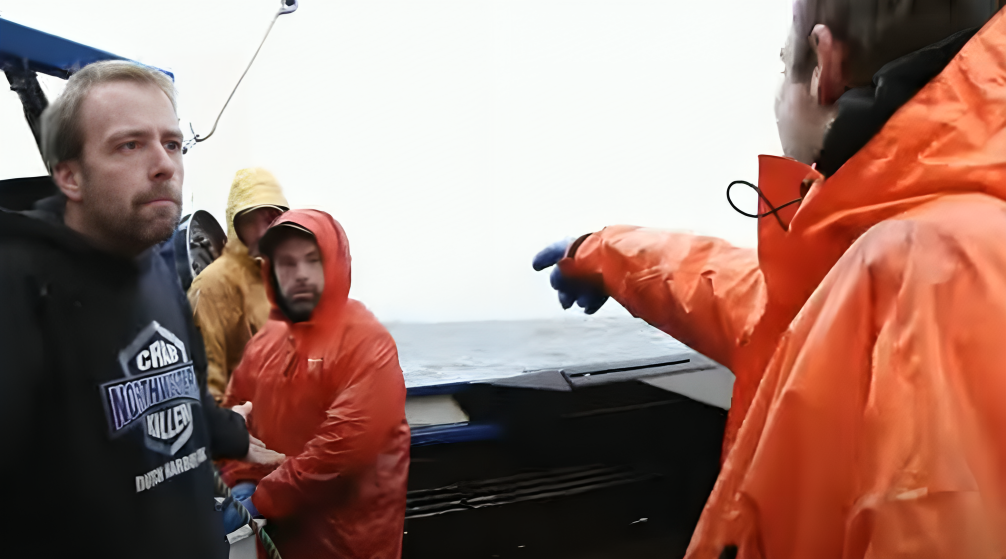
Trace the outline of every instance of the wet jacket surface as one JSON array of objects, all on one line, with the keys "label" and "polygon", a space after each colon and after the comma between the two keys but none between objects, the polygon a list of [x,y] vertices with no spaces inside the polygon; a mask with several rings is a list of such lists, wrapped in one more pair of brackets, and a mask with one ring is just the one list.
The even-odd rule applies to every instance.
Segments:
[{"label": "wet jacket surface", "polygon": [[295,222],[316,234],[322,254],[326,285],[310,321],[291,323],[276,305],[270,264],[262,266],[269,296],[274,303],[268,323],[248,345],[245,358],[232,375],[224,405],[254,402],[248,425],[251,433],[288,458],[276,469],[230,461],[223,468],[228,484],[244,480],[259,481],[252,502],[274,527],[276,544],[285,559],[316,557],[362,558],[398,558],[401,553],[411,436],[404,415],[405,386],[395,343],[389,333],[361,303],[348,298],[350,283],[350,258],[347,238],[340,225],[325,213],[308,210],[291,210],[279,218],[276,223]]},{"label": "wet jacket surface", "polygon": [[268,318],[270,306],[262,281],[259,261],[249,256],[247,248],[237,236],[234,225],[234,218],[243,211],[263,205],[288,206],[275,178],[267,170],[254,168],[238,171],[230,191],[226,213],[228,235],[223,254],[194,279],[188,293],[190,303],[193,309],[196,325],[202,334],[208,361],[208,384],[210,393],[219,401],[223,396],[229,377],[240,361],[247,343],[262,327]]},{"label": "wet jacket surface", "polygon": [[632,312],[729,367],[737,375],[723,468],[691,542],[688,558],[716,559],[727,545],[736,545],[739,558],[998,558],[1006,555],[1006,409],[1000,398],[1006,391],[1006,346],[1000,339],[1006,325],[1006,83],[1006,23],[999,15],[969,40],[949,64],[888,118],[871,139],[828,178],[793,160],[762,156],[758,185],[777,206],[799,197],[804,178],[813,181],[803,202],[781,211],[786,231],[771,217],[760,219],[758,251],[733,248],[720,240],[632,227],[613,227],[590,236],[560,265],[567,274],[597,278]]},{"label": "wet jacket surface", "polygon": [[181,284],[170,265],[154,248],[131,260],[99,251],[62,223],[62,198],[45,199],[38,210],[22,214],[0,211],[0,356],[0,421],[5,426],[0,437],[4,459],[0,465],[0,477],[5,483],[0,529],[5,557],[73,557],[96,554],[107,558],[158,557],[226,558],[228,552],[214,503],[211,458],[244,456],[249,439],[239,415],[219,408],[205,390],[205,363]]}]

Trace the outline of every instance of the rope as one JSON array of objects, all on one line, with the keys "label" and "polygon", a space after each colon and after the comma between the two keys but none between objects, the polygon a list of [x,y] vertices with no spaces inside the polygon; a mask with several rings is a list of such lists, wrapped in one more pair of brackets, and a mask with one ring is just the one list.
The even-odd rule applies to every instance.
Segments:
[{"label": "rope", "polygon": [[[768,199],[757,186],[749,182],[741,180],[735,180],[729,184],[726,190],[727,199],[732,208],[739,213],[747,217],[755,218],[759,218],[773,215],[783,230],[788,232],[788,227],[782,220],[778,213],[782,209],[794,204],[802,202],[803,198],[797,198],[778,207],[774,207]],[[732,200],[730,194],[732,187],[738,184],[743,184],[755,190],[759,197],[771,210],[761,214],[752,214],[744,211],[737,207]]]},{"label": "rope", "polygon": [[216,495],[224,497],[226,501],[234,501],[233,505],[240,513],[245,524],[249,525],[259,539],[263,546],[269,559],[281,559],[280,554],[269,536],[252,518],[246,509],[234,500],[231,494],[230,488],[226,485],[220,476],[216,467],[212,467]]},{"label": "rope", "polygon": [[200,136],[195,133],[190,122],[190,129],[193,133],[193,138],[183,144],[183,155],[197,143],[204,141],[213,135],[216,129],[222,115],[243,79],[250,69],[266,40],[277,19],[284,13],[281,9],[274,17],[270,23],[268,28],[253,56],[226,101],[217,117],[211,130],[206,136]]}]

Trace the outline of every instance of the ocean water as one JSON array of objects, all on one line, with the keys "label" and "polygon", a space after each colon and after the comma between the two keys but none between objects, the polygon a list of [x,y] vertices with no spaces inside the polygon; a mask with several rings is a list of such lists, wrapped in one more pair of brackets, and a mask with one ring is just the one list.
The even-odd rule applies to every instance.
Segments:
[{"label": "ocean water", "polygon": [[576,315],[559,320],[495,321],[420,324],[416,323],[386,323],[397,344],[407,386],[413,387],[510,377],[531,371],[664,356],[689,350],[686,346],[641,320],[629,317],[594,317]]}]

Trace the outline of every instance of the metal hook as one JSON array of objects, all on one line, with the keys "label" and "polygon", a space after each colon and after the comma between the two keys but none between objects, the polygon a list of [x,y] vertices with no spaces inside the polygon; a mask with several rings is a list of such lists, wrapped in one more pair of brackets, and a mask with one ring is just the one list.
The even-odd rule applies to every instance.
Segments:
[{"label": "metal hook", "polygon": [[216,119],[210,132],[205,136],[201,136],[195,133],[191,123],[190,128],[193,134],[192,138],[183,144],[182,153],[185,154],[196,144],[206,140],[214,134],[221,117],[243,79],[250,69],[271,31],[277,19],[282,15],[291,13],[297,9],[298,5],[297,0],[285,0],[281,2],[281,6],[271,21],[263,38],[248,64],[224,104]]}]

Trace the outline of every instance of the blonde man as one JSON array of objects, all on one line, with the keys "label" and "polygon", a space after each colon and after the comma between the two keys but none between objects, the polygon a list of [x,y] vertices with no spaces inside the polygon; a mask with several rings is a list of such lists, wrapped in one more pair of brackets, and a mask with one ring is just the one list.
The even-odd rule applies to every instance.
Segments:
[{"label": "blonde man", "polygon": [[[42,115],[42,151],[60,193],[24,213],[0,212],[0,329],[0,422],[5,426],[0,442],[7,459],[0,462],[0,478],[7,482],[0,522],[4,535],[3,557],[80,557],[93,553],[104,558],[225,558],[228,552],[219,515],[214,512],[211,459],[246,456],[250,443],[241,415],[217,407],[206,391],[201,357],[187,302],[173,271],[155,248],[172,234],[179,221],[184,170],[173,83],[163,73],[127,61],[93,63],[71,76],[63,93]],[[30,538],[58,511],[58,537]]]}]

